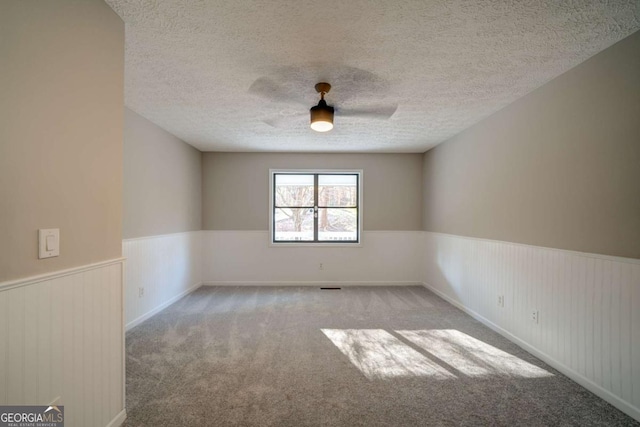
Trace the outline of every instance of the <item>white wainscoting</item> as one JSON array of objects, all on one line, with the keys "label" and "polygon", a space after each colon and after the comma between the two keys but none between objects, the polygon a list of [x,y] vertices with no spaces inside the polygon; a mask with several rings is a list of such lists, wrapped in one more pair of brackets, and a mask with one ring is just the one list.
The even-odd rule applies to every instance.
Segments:
[{"label": "white wainscoting", "polygon": [[[640,421],[640,260],[611,257],[487,240],[425,232],[425,255],[423,265],[426,286],[486,324],[525,348],[585,387]],[[504,308],[498,305],[498,295],[504,295]],[[538,324],[532,318],[533,311],[539,311]]]},{"label": "white wainscoting", "polygon": [[[360,284],[414,284],[423,282],[420,260],[423,249],[423,233],[419,231],[363,231],[362,236],[362,245],[358,247],[315,246],[309,247],[294,246],[280,247],[269,246],[269,231],[203,231],[203,283],[208,284],[257,284],[300,285],[321,283]],[[324,269],[319,269],[321,262]]]},{"label": "white wainscoting", "polygon": [[53,403],[65,406],[65,425],[69,427],[120,426],[126,417],[124,395],[124,335],[122,286],[124,259],[117,259],[31,278],[0,283],[0,405],[47,405]]},{"label": "white wainscoting", "polygon": [[[123,240],[123,254],[127,259],[127,266],[125,274],[125,321],[127,330],[137,325],[200,286],[202,281],[201,276],[201,231],[188,232],[129,239]],[[144,288],[144,294],[140,296],[140,288]]]}]

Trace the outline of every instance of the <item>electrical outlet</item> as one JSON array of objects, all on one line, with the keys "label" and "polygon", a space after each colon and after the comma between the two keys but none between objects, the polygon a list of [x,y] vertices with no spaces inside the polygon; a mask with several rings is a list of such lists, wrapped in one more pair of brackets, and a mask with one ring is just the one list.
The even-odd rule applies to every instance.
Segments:
[{"label": "electrical outlet", "polygon": [[499,295],[498,298],[497,305],[500,307],[504,308],[504,297],[503,295]]},{"label": "electrical outlet", "polygon": [[324,270],[324,265],[323,263],[319,263],[319,270]]},{"label": "electrical outlet", "polygon": [[538,324],[539,322],[539,312],[537,310],[533,310],[532,312],[532,316],[531,318],[534,323]]},{"label": "electrical outlet", "polygon": [[140,298],[144,296],[144,287],[139,287],[139,296],[138,294],[139,298]]}]

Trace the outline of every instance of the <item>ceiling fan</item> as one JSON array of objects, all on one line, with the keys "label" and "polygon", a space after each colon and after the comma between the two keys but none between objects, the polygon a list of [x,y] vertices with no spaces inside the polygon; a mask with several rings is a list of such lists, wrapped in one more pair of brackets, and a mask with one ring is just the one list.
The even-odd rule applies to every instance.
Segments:
[{"label": "ceiling fan", "polygon": [[[397,109],[397,104],[356,109],[345,109],[328,105],[324,98],[327,93],[331,90],[331,84],[324,82],[320,82],[315,85],[315,89],[320,95],[320,100],[317,105],[311,107],[309,111],[310,117],[310,128],[318,132],[325,132],[330,131],[333,127],[334,115],[341,117],[353,117],[373,119],[388,119],[394,114]],[[253,83],[249,90],[250,93],[279,102],[295,102],[301,104],[307,103],[296,96],[293,96],[270,80],[265,78],[260,78]],[[274,127],[282,127],[283,124],[302,115],[301,113],[281,116],[270,119],[264,120],[264,122]]]},{"label": "ceiling fan", "polygon": [[310,108],[310,128],[318,132],[325,132],[330,131],[333,127],[334,107],[328,106],[324,98],[325,94],[329,92],[331,88],[330,83],[320,82],[315,85],[315,89],[320,94],[321,98],[318,105]]}]

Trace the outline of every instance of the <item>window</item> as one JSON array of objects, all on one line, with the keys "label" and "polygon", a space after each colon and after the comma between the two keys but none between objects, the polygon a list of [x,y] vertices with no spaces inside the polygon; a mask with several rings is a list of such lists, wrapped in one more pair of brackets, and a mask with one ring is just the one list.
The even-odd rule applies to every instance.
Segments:
[{"label": "window", "polygon": [[362,171],[271,171],[271,243],[313,243],[356,244],[360,243],[361,212],[360,210],[361,184]]}]

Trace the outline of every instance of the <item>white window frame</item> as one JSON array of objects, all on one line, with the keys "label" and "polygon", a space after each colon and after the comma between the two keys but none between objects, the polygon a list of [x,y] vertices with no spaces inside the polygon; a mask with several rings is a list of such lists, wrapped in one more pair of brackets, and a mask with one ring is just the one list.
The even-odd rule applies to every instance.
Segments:
[{"label": "white window frame", "polygon": [[[363,169],[269,169],[269,246],[278,247],[340,247],[344,248],[357,247],[362,247],[363,235],[362,237],[363,211]],[[358,175],[358,242],[305,242],[301,241],[289,242],[274,242],[274,224],[273,220],[274,210],[274,176],[279,173],[292,174],[345,174]]]}]

